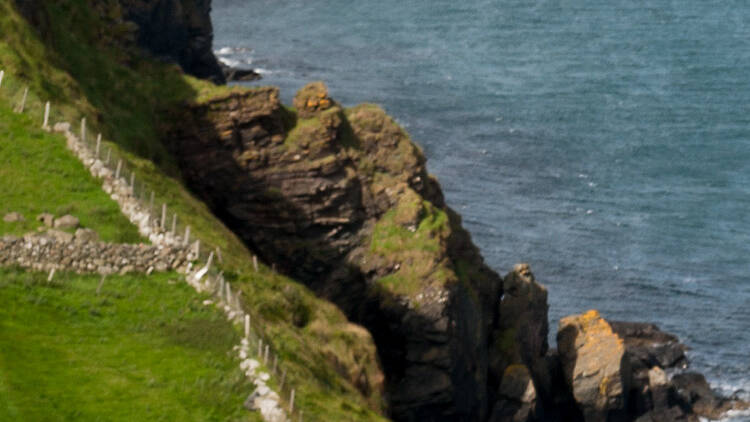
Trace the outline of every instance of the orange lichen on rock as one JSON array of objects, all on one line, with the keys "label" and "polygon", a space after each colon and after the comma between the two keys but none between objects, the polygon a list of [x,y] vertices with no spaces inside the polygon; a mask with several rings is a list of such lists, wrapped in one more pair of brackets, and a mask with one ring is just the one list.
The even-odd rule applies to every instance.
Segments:
[{"label": "orange lichen on rock", "polygon": [[328,95],[328,90],[326,86],[323,82],[318,81],[307,84],[306,86],[299,90],[293,101],[293,105],[297,110],[299,117],[306,119],[314,116],[318,113],[333,107],[335,103]]},{"label": "orange lichen on rock", "polygon": [[625,393],[628,384],[627,375],[629,371],[625,367],[627,360],[623,358],[625,351],[623,340],[615,334],[608,322],[601,317],[598,311],[592,309],[584,314],[569,316],[560,320],[558,335],[558,346],[566,380],[571,388],[575,399],[584,414],[586,421],[607,421],[607,413],[621,411],[625,405]]}]

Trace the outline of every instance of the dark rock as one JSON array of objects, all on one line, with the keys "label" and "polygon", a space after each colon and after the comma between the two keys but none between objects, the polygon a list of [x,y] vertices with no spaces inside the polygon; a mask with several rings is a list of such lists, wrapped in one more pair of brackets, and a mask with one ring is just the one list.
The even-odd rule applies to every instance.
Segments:
[{"label": "dark rock", "polygon": [[675,406],[664,409],[653,410],[635,419],[635,422],[698,422],[699,418],[695,415],[685,413],[681,407]]},{"label": "dark rock", "polygon": [[133,22],[137,27],[137,41],[139,45],[156,56],[177,62],[185,72],[200,78],[209,79],[217,83],[225,83],[224,74],[212,50],[213,38],[213,29],[210,16],[211,0],[167,0],[143,1],[119,0],[123,13],[123,18]]},{"label": "dark rock", "polygon": [[625,342],[627,352],[634,358],[631,363],[637,368],[649,369],[654,366],[665,368],[684,368],[688,365],[686,354],[688,347],[678,341],[678,337],[660,330],[655,324],[632,322],[610,321],[612,328]]},{"label": "dark rock", "polygon": [[539,420],[537,406],[537,396],[530,372],[526,366],[519,364],[515,364],[507,367],[503,375],[501,384],[498,393],[498,398],[492,411],[489,422],[529,422]]},{"label": "dark rock", "polygon": [[544,372],[541,368],[536,371],[539,361],[543,360],[548,348],[547,338],[548,332],[548,316],[547,291],[545,287],[536,282],[528,264],[519,264],[503,278],[503,295],[501,300],[498,304],[498,327],[493,335],[494,339],[492,349],[494,353],[490,357],[490,368],[493,373],[501,376],[508,365],[522,363],[531,369],[536,378]]},{"label": "dark rock", "polygon": [[[439,186],[426,172],[424,155],[403,130],[378,106],[364,105],[344,110],[332,100],[322,82],[304,87],[295,98],[296,115],[281,107],[277,88],[261,88],[248,92],[234,93],[196,105],[173,119],[180,122],[164,134],[165,141],[175,156],[187,183],[267,264],[282,269],[340,307],[355,322],[367,327],[375,340],[384,369],[391,416],[396,420],[485,420],[489,415],[488,398],[500,384],[488,385],[488,342],[498,318],[498,302],[502,287],[501,278],[486,266],[461,223],[459,217],[445,205]],[[406,240],[424,223],[434,222],[437,228],[423,228],[422,238],[431,245],[427,248],[402,243],[386,251],[377,249],[377,233],[402,233]]]},{"label": "dark rock", "polygon": [[252,69],[244,69],[232,67],[226,65],[220,62],[220,65],[226,81],[228,82],[235,81],[253,81],[258,80],[262,78],[261,74]]},{"label": "dark rock", "polygon": [[713,391],[703,375],[695,372],[689,372],[675,375],[671,380],[675,390],[675,401],[684,408],[690,409],[696,414],[703,417],[711,419],[720,419],[727,411],[735,409],[739,410],[748,408],[748,403],[719,396]]}]

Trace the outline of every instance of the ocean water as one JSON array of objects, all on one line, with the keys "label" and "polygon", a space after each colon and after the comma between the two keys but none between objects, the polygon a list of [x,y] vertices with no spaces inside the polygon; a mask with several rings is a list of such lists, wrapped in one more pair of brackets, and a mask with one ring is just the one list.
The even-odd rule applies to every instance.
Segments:
[{"label": "ocean water", "polygon": [[750,3],[736,0],[646,0],[625,3],[606,0],[572,0],[362,1],[214,0],[215,49],[223,61],[258,69],[265,77],[260,83],[281,86],[284,101],[290,103],[295,91],[313,79],[326,81],[333,97],[347,106],[370,101],[384,106],[425,150],[430,171],[440,179],[449,204],[463,215],[465,224],[491,267],[504,274],[517,262],[529,262],[538,280],[549,288],[551,329],[560,317],[596,307],[608,319],[650,321],[679,336],[689,346],[692,365],[724,392],[750,393]]}]

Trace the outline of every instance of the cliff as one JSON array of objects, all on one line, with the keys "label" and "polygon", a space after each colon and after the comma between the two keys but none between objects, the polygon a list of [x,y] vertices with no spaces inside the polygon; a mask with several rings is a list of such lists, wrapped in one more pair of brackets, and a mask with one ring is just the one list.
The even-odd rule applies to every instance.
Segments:
[{"label": "cliff", "polygon": [[[180,206],[190,194],[159,172],[177,163],[182,181],[219,217],[219,221],[199,207],[184,207],[198,214],[190,223],[204,235],[223,243],[225,253],[241,261],[230,274],[279,340],[275,345],[300,365],[295,382],[315,384],[315,388],[299,388],[300,401],[318,413],[304,414],[312,420],[378,419],[381,413],[400,421],[613,420],[685,420],[700,408],[727,409],[733,406],[710,395],[704,382],[689,376],[672,382],[662,375],[680,361],[662,356],[660,340],[643,340],[644,329],[609,323],[593,312],[564,320],[558,335],[560,351],[548,350],[547,293],[526,265],[519,265],[503,278],[486,266],[457,215],[445,203],[438,182],[427,173],[424,154],[380,107],[366,104],[346,109],[334,101],[322,83],[311,83],[296,95],[292,109],[281,104],[277,88],[217,89],[141,58],[137,45],[179,63],[186,72],[216,79],[210,44],[210,1],[96,1],[89,10],[70,0],[54,7],[70,8],[85,16],[93,9],[95,17],[88,54],[66,56],[64,67],[76,98],[67,102],[93,110],[121,141],[143,142],[130,149],[150,161],[144,172]],[[56,18],[25,0],[17,0],[29,21],[50,41],[63,35],[49,23]],[[287,278],[268,271],[243,272],[251,252]],[[163,144],[169,155],[148,155]],[[242,244],[223,228],[222,222],[241,238]],[[365,328],[350,325],[337,310]],[[115,45],[111,56],[100,52]],[[385,375],[385,401],[380,399]]]},{"label": "cliff", "polygon": [[166,142],[179,163],[188,185],[268,263],[306,284],[321,296],[336,303],[352,320],[366,326],[375,339],[386,376],[391,415],[398,420],[485,420],[488,400],[496,393],[489,384],[488,353],[502,287],[501,277],[486,267],[456,214],[445,205],[438,183],[426,172],[424,155],[399,126],[377,106],[363,105],[345,110],[328,97],[325,86],[316,82],[301,90],[294,101],[295,111],[280,105],[277,88],[261,88],[211,99],[192,106],[172,117],[176,124],[166,128]]},{"label": "cliff", "polygon": [[156,56],[179,64],[185,72],[200,78],[209,79],[217,83],[225,82],[223,71],[213,53],[213,29],[210,17],[211,0],[159,0],[153,1],[131,0],[119,0],[121,19],[134,23],[137,28],[136,39],[138,44]]},{"label": "cliff", "polygon": [[380,107],[367,104],[345,109],[329,97],[326,86],[316,81],[299,90],[290,109],[280,103],[277,88],[267,87],[214,96],[175,112],[164,125],[165,144],[177,160],[187,183],[261,258],[339,306],[351,320],[365,326],[374,338],[386,378],[386,394],[390,416],[397,421],[570,421],[631,421],[641,417],[665,421],[692,420],[746,405],[716,397],[701,379],[668,380],[664,374],[684,364],[684,347],[673,337],[651,326],[607,322],[595,311],[561,320],[558,335],[559,351],[548,350],[547,293],[524,263],[502,278],[486,266],[457,215],[445,203],[438,182],[426,172],[424,154]]}]

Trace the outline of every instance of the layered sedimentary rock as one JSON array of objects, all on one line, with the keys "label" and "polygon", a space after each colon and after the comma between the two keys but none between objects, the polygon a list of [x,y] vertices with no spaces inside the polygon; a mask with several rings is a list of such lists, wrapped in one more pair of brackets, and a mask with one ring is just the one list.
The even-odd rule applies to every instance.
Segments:
[{"label": "layered sedimentary rock", "polygon": [[[456,214],[445,206],[439,186],[426,171],[424,155],[399,126],[379,108],[368,104],[344,110],[329,97],[325,86],[317,82],[302,89],[295,99],[295,113],[281,106],[276,88],[263,88],[209,100],[173,117],[176,123],[167,129],[169,145],[179,161],[187,183],[265,260],[306,283],[318,293],[339,305],[353,320],[367,326],[376,341],[387,377],[387,390],[392,416],[398,420],[483,420],[487,418],[489,397],[495,397],[503,373],[490,375],[488,344],[495,340],[502,280],[486,266]],[[543,355],[546,344],[540,339],[529,346]]]},{"label": "layered sedimentary rock", "polygon": [[547,290],[535,281],[528,264],[517,265],[503,280],[486,266],[459,219],[445,204],[438,183],[426,172],[424,156],[399,126],[378,107],[365,104],[345,110],[331,98],[322,82],[303,87],[294,100],[294,110],[281,105],[277,88],[263,88],[227,94],[189,107],[174,114],[164,128],[166,141],[179,163],[186,181],[199,196],[268,263],[309,285],[320,295],[336,303],[353,320],[365,326],[375,339],[385,374],[390,416],[398,421],[624,421],[653,417],[691,418],[695,410],[681,398],[663,370],[684,366],[684,348],[674,337],[646,324],[608,323],[594,311],[563,320],[558,337],[559,351],[547,349]]}]

